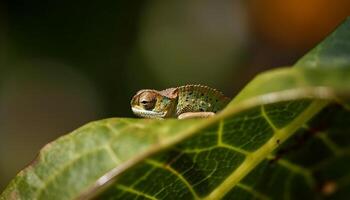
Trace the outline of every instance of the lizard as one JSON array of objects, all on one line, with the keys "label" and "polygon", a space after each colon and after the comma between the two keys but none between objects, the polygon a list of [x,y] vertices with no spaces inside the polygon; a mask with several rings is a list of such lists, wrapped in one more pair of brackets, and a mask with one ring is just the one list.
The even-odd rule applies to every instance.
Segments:
[{"label": "lizard", "polygon": [[160,91],[149,89],[142,89],[135,94],[130,102],[133,113],[139,117],[148,118],[164,119],[165,118],[176,118],[180,119],[193,118],[203,118],[213,116],[227,105],[230,99],[217,90],[203,85],[185,85],[178,87],[170,88]]}]

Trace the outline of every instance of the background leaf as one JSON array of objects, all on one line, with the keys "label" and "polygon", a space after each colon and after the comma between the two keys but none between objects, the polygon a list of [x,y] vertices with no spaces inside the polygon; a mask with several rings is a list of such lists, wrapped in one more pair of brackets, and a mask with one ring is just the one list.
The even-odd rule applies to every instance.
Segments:
[{"label": "background leaf", "polygon": [[17,175],[2,194],[0,198],[41,199],[65,199],[91,197],[102,188],[109,187],[96,198],[131,199],[189,199],[194,198],[217,199],[222,198],[233,199],[281,199],[330,197],[341,199],[350,194],[347,190],[350,182],[349,171],[349,144],[350,140],[348,136],[350,118],[346,102],[349,93],[350,61],[346,56],[350,54],[350,19],[342,25],[328,38],[298,62],[294,68],[283,68],[264,73],[258,76],[217,116],[201,120],[166,120],[162,121],[141,119],[109,119],[91,123],[45,146],[35,161]]}]

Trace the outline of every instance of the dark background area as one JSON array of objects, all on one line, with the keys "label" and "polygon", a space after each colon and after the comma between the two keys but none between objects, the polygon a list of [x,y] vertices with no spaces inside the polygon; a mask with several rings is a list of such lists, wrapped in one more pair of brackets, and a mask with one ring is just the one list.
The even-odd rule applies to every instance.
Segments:
[{"label": "dark background area", "polygon": [[133,117],[129,103],[132,96],[137,90],[147,88],[162,89],[187,84],[203,84],[219,89],[232,98],[250,80],[259,72],[280,66],[292,65],[295,61],[332,31],[342,21],[350,14],[350,0],[252,0],[248,1],[234,0],[212,1],[208,0],[150,1],[130,1],[110,0],[89,2],[64,0],[56,1],[24,1],[8,0],[0,2],[0,192],[17,172],[32,160],[43,145],[56,138],[73,130],[90,121],[112,117]]}]

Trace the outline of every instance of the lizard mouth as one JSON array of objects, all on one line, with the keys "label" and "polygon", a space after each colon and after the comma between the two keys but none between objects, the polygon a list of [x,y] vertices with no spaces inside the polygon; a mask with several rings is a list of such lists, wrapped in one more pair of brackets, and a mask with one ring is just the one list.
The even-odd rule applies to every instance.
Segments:
[{"label": "lizard mouth", "polygon": [[166,112],[158,112],[147,110],[137,108],[133,107],[132,108],[133,113],[141,117],[148,118],[164,118],[166,116]]}]

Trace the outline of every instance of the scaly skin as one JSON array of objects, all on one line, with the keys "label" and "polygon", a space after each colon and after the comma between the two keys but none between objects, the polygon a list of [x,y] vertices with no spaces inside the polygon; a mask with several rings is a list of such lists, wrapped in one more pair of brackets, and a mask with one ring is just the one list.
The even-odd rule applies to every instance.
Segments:
[{"label": "scaly skin", "polygon": [[208,117],[221,110],[228,104],[229,98],[225,97],[221,92],[209,87],[201,85],[185,85],[160,91],[148,89],[138,91],[136,95],[132,98],[131,103],[132,111],[138,116],[146,118],[187,118]]}]

